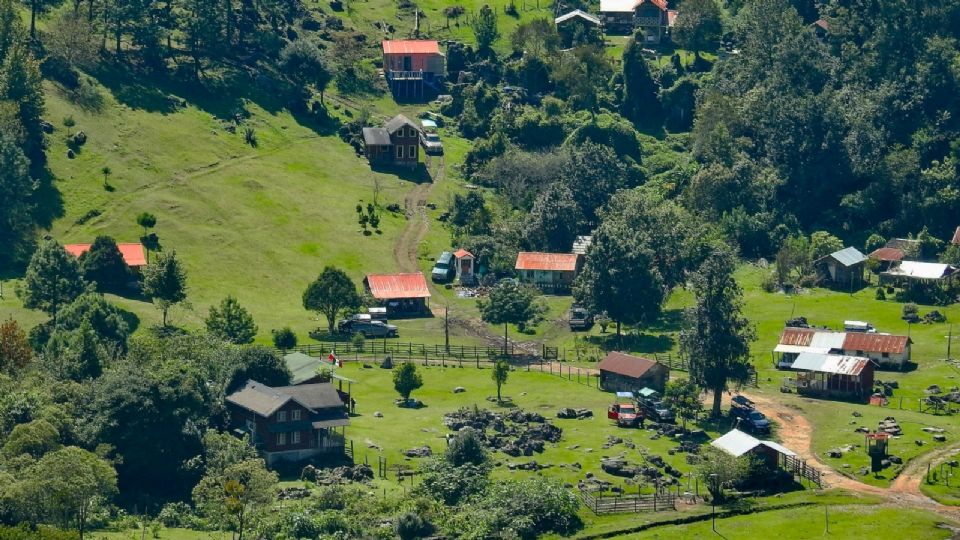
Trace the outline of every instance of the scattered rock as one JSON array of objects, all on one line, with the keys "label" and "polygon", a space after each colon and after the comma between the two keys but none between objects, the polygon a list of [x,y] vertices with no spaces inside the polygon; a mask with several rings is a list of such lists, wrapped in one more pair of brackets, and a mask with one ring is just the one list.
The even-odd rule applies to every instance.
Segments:
[{"label": "scattered rock", "polygon": [[846,463],[842,463],[844,464],[841,464],[841,468],[849,469],[851,467],[850,464]]},{"label": "scattered rock", "polygon": [[870,471],[869,470],[867,467],[862,467],[858,470],[858,474],[862,476],[864,476],[868,475]]},{"label": "scattered rock", "polygon": [[392,357],[388,355],[384,359],[379,366],[384,369],[391,369],[394,367],[393,364]]},{"label": "scattered rock", "polygon": [[591,410],[583,408],[562,408],[557,412],[556,417],[560,419],[580,419],[592,417],[593,413]]},{"label": "scattered rock", "polygon": [[888,459],[891,463],[896,464],[902,464],[903,462],[902,458],[900,456],[890,455],[892,456],[888,456]]},{"label": "scattered rock", "polygon": [[376,418],[383,418],[383,416],[382,412],[378,411],[374,411],[373,416]]},{"label": "scattered rock", "polygon": [[278,489],[277,498],[281,500],[297,500],[304,499],[310,496],[311,492],[310,488],[296,487],[287,487]]},{"label": "scattered rock", "polygon": [[404,454],[408,457],[415,457],[419,458],[432,456],[432,449],[428,446],[424,445],[424,446],[412,448],[405,451]]},{"label": "scattered rock", "polygon": [[852,416],[857,417],[857,418],[862,417],[862,413],[861,413],[858,411],[853,411],[852,414]]},{"label": "scattered rock", "polygon": [[942,393],[942,391],[939,385],[933,384],[925,388],[925,392],[929,394],[938,394]]},{"label": "scattered rock", "polygon": [[838,448],[833,448],[835,449],[830,449],[825,452],[825,456],[832,458],[838,458],[842,457],[842,451]]},{"label": "scattered rock", "polygon": [[927,426],[920,429],[923,431],[929,433],[934,433],[938,434],[940,433],[944,433],[945,429],[929,426]]},{"label": "scattered rock", "polygon": [[453,388],[453,393],[462,393],[466,392],[466,389],[464,387],[460,386]]},{"label": "scattered rock", "polygon": [[73,149],[68,149],[66,153],[67,158],[70,159],[74,159],[76,154],[75,153]]},{"label": "scattered rock", "polygon": [[940,442],[945,442],[946,440],[946,436],[942,434],[936,434],[932,437],[935,441]]},{"label": "scattered rock", "polygon": [[354,466],[342,466],[331,469],[317,469],[316,476],[316,483],[323,485],[339,484],[350,482],[365,482],[373,479],[373,470],[369,465],[363,464],[359,464]]}]

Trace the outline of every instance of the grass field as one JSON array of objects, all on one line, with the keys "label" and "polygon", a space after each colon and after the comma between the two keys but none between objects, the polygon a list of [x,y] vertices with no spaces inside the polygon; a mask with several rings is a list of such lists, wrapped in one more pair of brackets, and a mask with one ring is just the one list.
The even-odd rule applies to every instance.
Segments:
[{"label": "grass field", "polygon": [[929,472],[921,482],[920,488],[923,493],[944,505],[955,506],[960,506],[960,471],[955,467],[951,467],[949,463],[955,463],[955,457],[948,460],[931,464]]},{"label": "grass field", "polygon": [[[562,380],[555,375],[517,370],[512,372],[502,394],[511,398],[510,406],[541,413],[564,430],[560,443],[548,444],[544,454],[514,458],[501,453],[494,453],[497,476],[520,476],[532,473],[507,471],[506,462],[521,463],[534,460],[543,465],[552,465],[544,474],[575,485],[587,471],[621,486],[623,481],[600,470],[600,457],[622,455],[632,462],[641,462],[643,453],[660,455],[667,463],[684,472],[691,470],[683,454],[669,455],[667,451],[677,446],[669,437],[651,441],[651,431],[617,428],[606,417],[606,408],[610,402],[609,394],[573,381]],[[389,469],[398,464],[416,468],[418,460],[405,458],[402,453],[406,449],[427,444],[437,453],[446,449],[445,435],[450,432],[442,423],[443,414],[460,408],[477,406],[506,412],[508,407],[489,402],[486,398],[496,395],[496,388],[490,377],[491,370],[472,367],[419,367],[425,385],[412,395],[427,405],[420,409],[398,408],[393,401],[398,397],[393,388],[391,371],[377,368],[365,369],[355,363],[349,363],[338,372],[358,382],[353,385],[359,415],[352,418],[348,435],[355,443],[355,459],[375,464],[377,455],[386,457]],[[592,409],[594,418],[575,420],[553,419],[560,407],[580,407]],[[636,450],[618,443],[607,450],[601,448],[609,435],[636,443]],[[466,393],[452,393],[456,386],[466,387]],[[374,417],[374,412],[382,412],[383,418]],[[583,468],[574,468],[575,462]]]}]

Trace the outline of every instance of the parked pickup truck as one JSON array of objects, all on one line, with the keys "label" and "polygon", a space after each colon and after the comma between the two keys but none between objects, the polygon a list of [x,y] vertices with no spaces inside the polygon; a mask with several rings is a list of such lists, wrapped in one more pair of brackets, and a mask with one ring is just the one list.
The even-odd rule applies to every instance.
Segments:
[{"label": "parked pickup truck", "polygon": [[338,330],[340,333],[353,334],[360,334],[367,338],[376,337],[398,337],[398,328],[394,325],[375,320],[350,320],[341,320],[338,325]]},{"label": "parked pickup truck", "polygon": [[665,403],[657,397],[641,399],[640,403],[646,418],[659,423],[674,423],[676,419],[674,411]]},{"label": "parked pickup truck", "polygon": [[763,413],[756,410],[752,401],[741,395],[737,395],[732,398],[731,403],[730,416],[739,420],[738,427],[742,430],[758,434],[768,434],[771,428],[770,423]]},{"label": "parked pickup truck", "polygon": [[618,427],[630,428],[635,427],[642,422],[643,414],[639,409],[631,393],[627,392],[617,392],[615,402],[608,407],[607,418],[615,421]]}]

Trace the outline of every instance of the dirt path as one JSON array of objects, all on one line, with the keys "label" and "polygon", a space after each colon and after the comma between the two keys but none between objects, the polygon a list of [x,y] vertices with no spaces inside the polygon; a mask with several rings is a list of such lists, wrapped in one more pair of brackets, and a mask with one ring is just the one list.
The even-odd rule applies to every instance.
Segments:
[{"label": "dirt path", "polygon": [[796,408],[759,395],[743,394],[755,403],[757,409],[780,424],[782,428],[779,432],[783,445],[794,451],[811,465],[820,470],[828,487],[845,489],[850,491],[880,496],[895,504],[915,507],[935,512],[956,519],[960,519],[960,508],[943,505],[923,494],[919,488],[928,464],[960,452],[960,441],[925,454],[909,462],[888,489],[863,483],[842,474],[820,459],[812,447],[810,422]]}]

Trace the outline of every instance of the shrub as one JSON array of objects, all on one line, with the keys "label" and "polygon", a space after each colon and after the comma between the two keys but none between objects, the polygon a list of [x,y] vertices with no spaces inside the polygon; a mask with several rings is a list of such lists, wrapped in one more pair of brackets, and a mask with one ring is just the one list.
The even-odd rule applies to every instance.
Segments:
[{"label": "shrub", "polygon": [[904,305],[902,309],[902,316],[906,318],[907,317],[913,317],[918,315],[919,309],[917,304],[911,302]]},{"label": "shrub", "polygon": [[886,295],[882,287],[878,287],[875,296],[876,300],[886,300]]},{"label": "shrub", "polygon": [[251,127],[247,127],[244,131],[244,138],[246,143],[255,148],[259,145],[258,144],[257,135],[255,129]]},{"label": "shrub", "polygon": [[351,338],[351,344],[356,350],[360,351],[364,351],[365,342],[365,338],[363,334],[356,332]]},{"label": "shrub", "polygon": [[273,343],[275,347],[284,351],[295,348],[297,344],[297,337],[293,330],[288,326],[278,329],[271,330]]},{"label": "shrub", "polygon": [[479,436],[475,430],[471,429],[463,429],[455,434],[449,442],[445,455],[445,459],[453,466],[461,466],[467,464],[477,465],[477,466],[485,464],[488,460],[488,455]]},{"label": "shrub", "polygon": [[401,540],[412,540],[426,536],[432,531],[432,527],[429,522],[425,520],[419,515],[413,512],[407,512],[397,517],[396,527],[396,531]]}]

